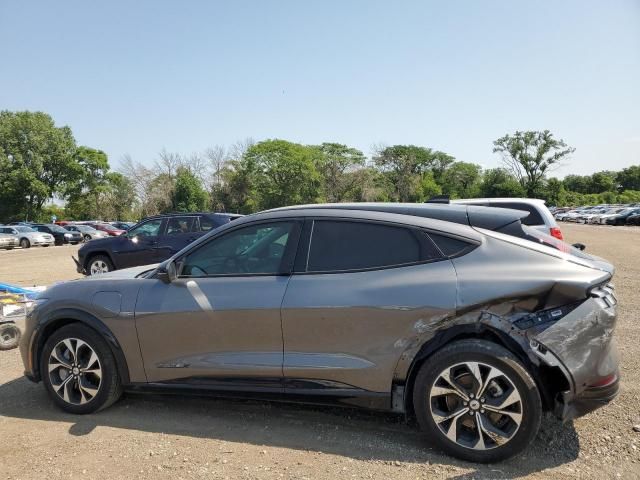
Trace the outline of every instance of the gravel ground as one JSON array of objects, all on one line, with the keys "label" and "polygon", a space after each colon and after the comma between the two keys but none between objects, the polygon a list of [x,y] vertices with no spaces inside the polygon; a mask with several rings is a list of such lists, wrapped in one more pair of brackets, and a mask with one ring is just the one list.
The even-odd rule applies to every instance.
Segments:
[{"label": "gravel ground", "polygon": [[[589,252],[605,257],[617,266],[615,283],[620,304],[617,333],[623,379],[621,393],[612,404],[564,426],[545,417],[539,437],[530,448],[516,458],[499,464],[479,466],[454,460],[433,449],[414,424],[398,416],[345,409],[215,399],[127,395],[113,407],[97,414],[79,417],[62,413],[51,404],[42,387],[24,380],[18,350],[0,353],[0,478],[80,478],[84,479],[127,478],[287,479],[452,478],[460,479],[509,478],[640,478],[640,432],[633,432],[633,425],[640,425],[640,336],[637,324],[640,311],[640,228],[625,228],[561,225],[569,241],[586,243]],[[76,247],[57,247],[0,252],[0,281],[12,281],[23,285],[46,284],[78,277],[70,258]]]}]

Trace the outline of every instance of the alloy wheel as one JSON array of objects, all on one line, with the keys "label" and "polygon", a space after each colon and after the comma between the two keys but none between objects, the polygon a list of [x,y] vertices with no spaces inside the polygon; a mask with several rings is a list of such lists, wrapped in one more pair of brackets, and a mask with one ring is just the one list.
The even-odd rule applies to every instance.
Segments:
[{"label": "alloy wheel", "polygon": [[91,275],[93,275],[105,273],[109,272],[109,268],[105,261],[98,259],[100,260],[96,260],[91,263],[90,271]]},{"label": "alloy wheel", "polygon": [[48,362],[48,370],[51,386],[55,393],[67,403],[75,405],[83,405],[94,399],[98,393],[102,382],[102,368],[98,356],[92,347],[84,341],[76,338],[67,338],[57,343],[51,352]]},{"label": "alloy wheel", "polygon": [[463,447],[478,450],[486,450],[502,446],[514,437],[521,425],[523,416],[523,403],[519,392],[508,375],[496,367],[480,362],[464,362],[448,367],[438,375],[429,392],[430,413],[434,422],[440,431],[451,441]]}]

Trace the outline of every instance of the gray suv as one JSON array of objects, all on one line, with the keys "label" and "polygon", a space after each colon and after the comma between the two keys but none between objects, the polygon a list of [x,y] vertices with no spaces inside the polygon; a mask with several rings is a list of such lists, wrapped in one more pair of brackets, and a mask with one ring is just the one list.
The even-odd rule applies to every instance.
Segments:
[{"label": "gray suv", "polygon": [[[361,209],[327,205],[314,208],[286,208],[244,217],[212,231],[158,266],[138,267],[53,286],[39,297],[27,319],[21,349],[26,377],[43,383],[53,401],[66,412],[91,413],[114,403],[124,390],[177,390],[321,403],[337,403],[415,415],[429,440],[454,456],[473,461],[490,462],[504,459],[524,449],[537,434],[543,411],[552,411],[564,421],[587,413],[616,397],[619,379],[613,331],[616,317],[616,300],[609,282],[614,271],[610,264],[564,245],[562,250],[494,230],[487,219],[483,227],[407,214],[381,204]],[[475,219],[494,208],[453,206],[454,210]],[[519,224],[522,213],[502,209],[503,220]]]}]

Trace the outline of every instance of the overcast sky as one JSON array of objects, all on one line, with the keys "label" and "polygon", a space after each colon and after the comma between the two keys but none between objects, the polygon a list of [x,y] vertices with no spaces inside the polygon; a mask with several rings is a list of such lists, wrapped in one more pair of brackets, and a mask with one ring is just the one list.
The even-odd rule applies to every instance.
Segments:
[{"label": "overcast sky", "polygon": [[102,2],[1,0],[0,5],[0,109],[46,111],[61,125],[70,125],[78,143],[105,150],[115,167],[124,153],[150,165],[162,148],[187,154],[217,144],[229,145],[242,138],[281,138],[308,144],[335,141],[358,147],[369,155],[374,144],[412,143],[442,150],[461,160],[492,167],[500,162],[492,150],[492,140],[516,130],[549,129],[577,150],[558,174],[586,173],[640,164],[640,2],[628,0],[596,1],[326,1],[114,1]]}]

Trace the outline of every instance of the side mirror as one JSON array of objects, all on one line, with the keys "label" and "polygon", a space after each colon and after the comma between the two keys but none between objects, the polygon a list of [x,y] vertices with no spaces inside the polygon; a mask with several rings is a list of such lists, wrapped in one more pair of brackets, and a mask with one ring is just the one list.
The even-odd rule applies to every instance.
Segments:
[{"label": "side mirror", "polygon": [[586,247],[587,246],[581,243],[574,243],[572,246],[577,249],[581,250],[581,251],[585,250]]},{"label": "side mirror", "polygon": [[158,268],[157,274],[157,278],[158,278],[165,283],[171,283],[177,279],[177,270],[176,265],[174,261],[171,261],[166,264]]}]

